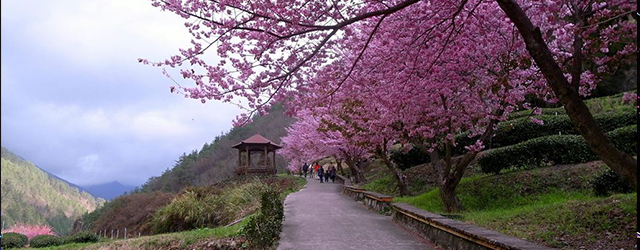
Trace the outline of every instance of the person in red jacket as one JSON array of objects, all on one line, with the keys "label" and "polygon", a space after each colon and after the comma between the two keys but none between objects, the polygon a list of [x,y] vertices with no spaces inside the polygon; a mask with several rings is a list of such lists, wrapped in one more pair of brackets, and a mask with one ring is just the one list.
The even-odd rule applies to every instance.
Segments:
[{"label": "person in red jacket", "polygon": [[317,176],[319,167],[320,167],[318,163],[316,161],[315,164],[313,167],[314,173],[314,177]]}]

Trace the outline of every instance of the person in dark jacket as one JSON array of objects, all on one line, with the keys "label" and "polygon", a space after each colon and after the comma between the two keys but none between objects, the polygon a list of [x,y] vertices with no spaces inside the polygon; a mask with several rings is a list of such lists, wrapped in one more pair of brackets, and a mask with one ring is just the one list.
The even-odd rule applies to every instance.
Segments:
[{"label": "person in dark jacket", "polygon": [[331,166],[329,170],[329,175],[332,181],[333,184],[335,182],[336,174],[337,174],[336,172],[336,168],[333,166]]},{"label": "person in dark jacket", "polygon": [[307,178],[307,173],[309,169],[309,167],[307,163],[305,162],[303,166],[302,167],[302,172],[304,173],[304,177]]},{"label": "person in dark jacket", "polygon": [[323,183],[324,174],[324,170],[323,167],[319,167],[318,170],[318,174],[320,181],[320,183]]},{"label": "person in dark jacket", "polygon": [[328,181],[330,178],[330,172],[331,171],[327,170],[325,172],[325,182],[328,183]]}]

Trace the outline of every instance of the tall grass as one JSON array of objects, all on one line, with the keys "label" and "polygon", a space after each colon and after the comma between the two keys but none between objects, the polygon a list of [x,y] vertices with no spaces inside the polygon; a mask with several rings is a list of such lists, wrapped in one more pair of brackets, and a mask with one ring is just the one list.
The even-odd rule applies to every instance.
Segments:
[{"label": "tall grass", "polygon": [[194,188],[188,189],[174,199],[171,203],[157,211],[154,215],[151,222],[154,233],[160,233],[173,232],[206,227],[215,227],[225,225],[235,220],[256,210],[259,205],[260,193],[269,187],[258,180],[254,180],[237,186],[231,186],[216,192],[211,192],[207,187],[201,188]]}]

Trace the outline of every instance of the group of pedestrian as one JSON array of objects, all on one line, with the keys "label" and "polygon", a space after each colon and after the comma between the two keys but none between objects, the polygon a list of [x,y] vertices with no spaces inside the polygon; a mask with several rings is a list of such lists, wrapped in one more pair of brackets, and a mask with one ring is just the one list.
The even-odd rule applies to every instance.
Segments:
[{"label": "group of pedestrian", "polygon": [[335,182],[336,174],[337,174],[335,166],[330,166],[328,170],[326,170],[317,163],[316,161],[312,167],[310,166],[305,162],[301,168],[301,175],[304,174],[304,177],[307,178],[307,173],[309,173],[310,178],[319,179],[321,183],[325,182],[329,183],[328,182],[330,178],[332,182]]}]

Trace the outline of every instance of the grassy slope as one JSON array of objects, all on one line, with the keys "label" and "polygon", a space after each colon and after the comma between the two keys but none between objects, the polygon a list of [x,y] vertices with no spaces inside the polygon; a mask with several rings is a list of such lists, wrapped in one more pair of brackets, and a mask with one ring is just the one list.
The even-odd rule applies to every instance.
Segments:
[{"label": "grassy slope", "polygon": [[[560,166],[513,172],[496,176],[488,176],[478,175],[463,179],[457,190],[459,196],[467,210],[461,213],[463,221],[510,235],[536,242],[543,245],[565,249],[578,249],[582,246],[591,249],[618,249],[635,246],[628,234],[634,229],[637,216],[636,201],[636,193],[615,195],[610,197],[595,197],[589,187],[589,180],[596,174],[607,169],[601,162],[592,162],[587,164]],[[438,213],[445,212],[437,188],[417,196],[411,197],[395,198],[393,202],[405,202],[426,210]]]},{"label": "grassy slope", "polygon": [[[123,250],[134,249],[147,249],[151,250],[160,249],[193,249],[194,246],[207,242],[214,242],[220,239],[233,237],[238,235],[250,217],[248,216],[239,223],[229,227],[208,228],[191,230],[177,233],[162,234],[150,236],[145,236],[138,238],[114,240],[103,239],[100,243],[73,243],[54,247],[42,248],[37,248],[44,250],[79,249],[87,250],[102,249],[119,249]],[[32,249],[30,248],[21,248],[24,249]]]},{"label": "grassy slope", "polygon": [[[232,241],[239,243],[243,243],[242,239],[237,237],[250,218],[254,214],[250,214],[244,218],[238,223],[228,227],[224,227],[197,229],[175,233],[162,234],[137,238],[114,240],[103,239],[98,243],[75,243],[46,248],[38,248],[46,250],[71,249],[93,250],[116,249],[122,250],[137,249],[147,249],[151,250],[160,249],[200,249],[211,244],[228,244]],[[284,198],[289,194],[297,191],[304,187],[306,183],[306,179],[279,173],[278,178],[289,179],[294,179],[293,183],[282,182],[282,184],[287,183],[288,186],[282,189],[281,197]]]}]

